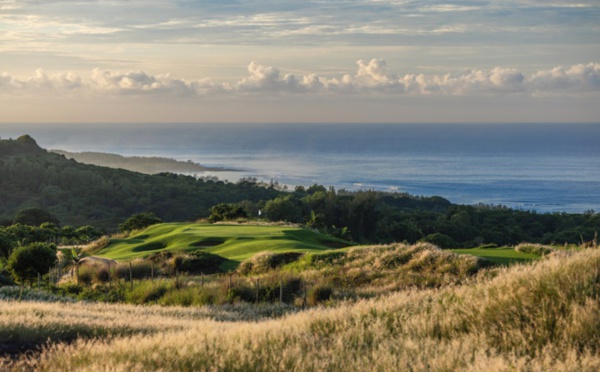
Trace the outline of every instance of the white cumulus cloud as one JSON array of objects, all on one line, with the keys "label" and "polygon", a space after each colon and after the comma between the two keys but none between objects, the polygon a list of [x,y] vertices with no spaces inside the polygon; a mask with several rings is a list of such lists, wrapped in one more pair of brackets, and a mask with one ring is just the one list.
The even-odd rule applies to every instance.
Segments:
[{"label": "white cumulus cloud", "polygon": [[194,80],[179,79],[169,74],[154,75],[141,71],[124,72],[94,69],[87,78],[71,72],[47,73],[40,69],[29,78],[17,78],[5,72],[0,75],[0,94],[15,93],[35,95],[45,93],[69,95],[73,92],[92,95],[149,95],[183,97],[202,97],[212,95],[280,95],[317,94],[340,95],[349,94],[370,95],[455,96],[523,94],[535,95],[544,94],[583,94],[600,91],[600,63],[581,64],[539,71],[529,76],[514,68],[496,67],[490,70],[470,70],[457,74],[399,74],[390,72],[384,59],[358,60],[356,71],[335,75],[321,76],[311,73],[305,74],[285,73],[275,67],[252,62],[247,66],[247,75],[234,82],[222,82],[209,78]]}]

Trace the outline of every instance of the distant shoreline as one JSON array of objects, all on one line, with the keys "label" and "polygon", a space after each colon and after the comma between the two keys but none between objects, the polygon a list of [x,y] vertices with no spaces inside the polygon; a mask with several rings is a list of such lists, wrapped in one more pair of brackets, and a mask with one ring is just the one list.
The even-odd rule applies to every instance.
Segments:
[{"label": "distant shoreline", "polygon": [[241,170],[221,167],[209,167],[190,161],[182,161],[170,158],[161,157],[123,156],[118,154],[98,152],[71,152],[55,149],[48,151],[64,156],[69,159],[73,159],[80,163],[128,170],[146,174],[155,174],[167,172],[176,173],[211,172],[237,172]]}]

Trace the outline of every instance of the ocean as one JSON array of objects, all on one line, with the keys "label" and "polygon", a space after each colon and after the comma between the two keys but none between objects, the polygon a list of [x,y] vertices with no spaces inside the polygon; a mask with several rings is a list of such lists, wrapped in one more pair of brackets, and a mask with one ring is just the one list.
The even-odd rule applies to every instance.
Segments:
[{"label": "ocean", "polygon": [[275,124],[0,124],[0,137],[7,138],[29,133],[43,148],[73,151],[94,151],[141,156],[157,156],[193,161],[206,166],[232,168],[237,172],[212,172],[196,176],[212,175],[234,182],[242,177],[254,177],[260,180],[290,186],[320,184],[346,190],[378,190],[428,196],[438,195],[458,204],[491,204],[541,212],[568,212],[579,213],[590,210],[600,211],[600,124],[456,124]]}]

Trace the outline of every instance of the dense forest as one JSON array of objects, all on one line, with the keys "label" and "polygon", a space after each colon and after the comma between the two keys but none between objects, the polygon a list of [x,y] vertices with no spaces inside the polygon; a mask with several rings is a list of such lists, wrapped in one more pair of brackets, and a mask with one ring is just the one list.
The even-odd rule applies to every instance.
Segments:
[{"label": "dense forest", "polygon": [[78,163],[61,155],[49,152],[39,147],[30,136],[22,136],[15,140],[0,140],[0,218],[6,223],[11,221],[15,213],[21,209],[33,207],[44,208],[57,218],[61,224],[76,225],[92,225],[100,228],[113,229],[131,215],[143,212],[153,212],[166,221],[191,220],[208,216],[210,206],[224,202],[232,203],[247,200],[255,201],[272,199],[281,193],[273,187],[262,187],[253,183],[241,182],[236,184],[165,173],[149,175],[123,170]]},{"label": "dense forest", "polygon": [[[235,183],[202,179],[169,173],[148,175],[122,170],[83,164],[40,148],[30,136],[22,136],[18,140],[0,140],[0,218],[5,226],[12,225],[19,211],[30,208],[38,208],[46,211],[57,219],[52,223],[79,226],[89,225],[113,232],[120,223],[132,215],[143,212],[152,212],[165,221],[188,221],[211,216],[212,220],[245,218],[292,222],[362,243],[415,242],[423,239],[445,248],[478,246],[484,244],[517,244],[524,241],[556,244],[589,242],[595,239],[600,228],[600,214],[590,211],[580,214],[555,213],[543,214],[532,211],[513,210],[502,206],[477,205],[471,206],[453,204],[441,197],[422,197],[399,193],[387,193],[371,191],[350,192],[316,185],[306,188],[300,186],[291,191],[285,191],[275,185],[262,185],[251,179],[245,179]],[[224,214],[217,219],[210,212]]]}]

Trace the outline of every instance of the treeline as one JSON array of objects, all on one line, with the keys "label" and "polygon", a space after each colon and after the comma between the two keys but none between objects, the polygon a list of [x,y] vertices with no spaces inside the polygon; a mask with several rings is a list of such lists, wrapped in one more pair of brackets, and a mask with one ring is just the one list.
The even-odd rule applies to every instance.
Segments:
[{"label": "treeline", "polygon": [[19,223],[5,227],[0,227],[0,264],[8,258],[17,247],[29,245],[33,243],[49,243],[57,245],[78,245],[88,243],[101,237],[103,232],[89,225],[79,227],[67,226],[60,227],[50,222],[45,222],[38,226],[24,225]]},{"label": "treeline", "polygon": [[119,223],[135,213],[153,212],[166,221],[193,220],[208,216],[210,207],[219,203],[233,203],[245,200],[256,202],[273,198],[282,193],[274,187],[262,187],[252,182],[229,183],[216,180],[207,180],[169,173],[151,175],[79,163],[40,148],[32,138],[26,135],[14,140],[0,140],[0,222],[5,225],[11,224],[14,216],[19,210],[34,207],[44,208],[58,219],[61,224],[72,225],[89,225],[114,231]]},{"label": "treeline", "polygon": [[234,206],[244,210],[246,215],[252,216],[260,209],[262,217],[272,221],[286,221],[300,224],[361,243],[379,243],[427,241],[444,248],[467,247],[476,247],[484,244],[513,245],[523,242],[531,242],[547,244],[580,244],[597,240],[597,233],[600,229],[600,214],[591,211],[581,214],[570,214],[564,213],[542,214],[531,211],[514,210],[501,206],[478,205],[474,206],[456,205],[441,197],[417,197],[405,194],[364,191],[355,192],[337,191],[316,185],[307,189],[299,187],[292,193],[288,193],[258,204],[243,202]]},{"label": "treeline", "polygon": [[275,185],[263,185],[252,179],[244,179],[236,183],[165,173],[152,176],[128,171],[81,164],[41,149],[30,136],[22,136],[18,140],[0,140],[0,221],[4,226],[13,224],[19,211],[33,207],[47,211],[56,218],[55,225],[90,225],[109,232],[116,231],[118,224],[133,215],[145,212],[153,213],[164,221],[191,221],[206,217],[213,221],[244,218],[298,223],[346,239],[361,243],[376,243],[428,241],[444,248],[478,246],[484,244],[517,244],[524,241],[548,244],[579,244],[597,239],[596,231],[600,231],[600,215],[591,211],[581,214],[554,213],[542,214],[531,211],[514,210],[500,206],[477,205],[473,206],[455,205],[441,197],[421,197],[400,193],[389,193],[370,191],[351,192],[315,185],[307,188],[299,187],[288,193]]}]

